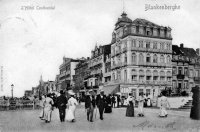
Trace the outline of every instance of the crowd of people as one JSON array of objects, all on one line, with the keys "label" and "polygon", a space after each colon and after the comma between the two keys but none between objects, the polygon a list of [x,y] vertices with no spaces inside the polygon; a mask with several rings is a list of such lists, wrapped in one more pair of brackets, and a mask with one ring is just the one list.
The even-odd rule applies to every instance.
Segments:
[{"label": "crowd of people", "polygon": [[[59,97],[55,97],[55,96],[51,94],[47,94],[46,96],[42,96],[42,100],[41,103],[42,109],[39,117],[47,123],[51,122],[51,115],[54,108],[58,108],[59,112],[60,120],[62,122],[68,121],[73,122],[75,122],[75,116],[76,106],[79,104],[76,97],[75,98],[75,94],[72,90],[68,91],[68,98],[65,93],[61,89]],[[125,100],[122,98],[120,98],[120,95],[113,95],[109,94],[108,96],[105,95],[103,90],[100,90],[98,95],[93,90],[89,90],[86,94],[85,101],[85,108],[87,112],[87,119],[89,122],[93,122],[94,120],[93,121],[94,115],[96,119],[97,111],[98,110],[100,120],[104,120],[104,113],[112,113],[112,108],[120,107],[124,105]],[[125,115],[128,117],[134,117],[135,115],[134,109],[136,105],[136,101],[137,102],[138,108],[138,116],[142,117],[145,115],[144,112],[143,108],[146,104],[146,106],[151,106],[151,101],[149,101],[149,98],[146,98],[143,93],[139,93],[139,98],[134,98],[131,93],[130,93],[127,99],[126,98],[127,106]],[[167,107],[171,107],[164,93],[161,93],[160,110],[159,116],[162,117],[167,117],[167,110],[166,112]],[[67,113],[66,112],[66,108],[67,110],[68,108]]]}]

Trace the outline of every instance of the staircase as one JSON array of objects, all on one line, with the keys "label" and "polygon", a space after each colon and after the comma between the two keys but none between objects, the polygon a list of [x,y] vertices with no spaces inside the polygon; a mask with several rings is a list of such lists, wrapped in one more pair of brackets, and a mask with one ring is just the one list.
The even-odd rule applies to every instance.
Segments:
[{"label": "staircase", "polygon": [[192,100],[188,100],[183,106],[179,107],[179,109],[191,109],[192,105]]}]

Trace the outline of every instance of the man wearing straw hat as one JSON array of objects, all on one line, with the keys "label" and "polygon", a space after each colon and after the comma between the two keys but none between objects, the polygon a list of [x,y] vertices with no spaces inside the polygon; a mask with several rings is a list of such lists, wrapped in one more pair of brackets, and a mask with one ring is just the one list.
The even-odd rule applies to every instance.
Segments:
[{"label": "man wearing straw hat", "polygon": [[88,92],[90,93],[86,96],[85,103],[85,108],[87,111],[87,120],[91,122],[93,122],[93,116],[95,105],[96,100],[95,99],[93,90],[89,90]]},{"label": "man wearing straw hat", "polygon": [[103,115],[105,107],[106,100],[106,96],[104,95],[104,91],[102,90],[100,90],[100,94],[98,96],[97,94],[96,102],[97,106],[99,109],[100,119],[103,120]]}]

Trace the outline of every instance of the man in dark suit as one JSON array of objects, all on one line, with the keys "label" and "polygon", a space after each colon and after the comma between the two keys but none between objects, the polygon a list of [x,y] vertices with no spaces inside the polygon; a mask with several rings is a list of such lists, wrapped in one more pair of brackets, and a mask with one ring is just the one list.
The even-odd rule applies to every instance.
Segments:
[{"label": "man in dark suit", "polygon": [[63,122],[65,121],[65,112],[67,101],[67,99],[64,92],[61,90],[60,93],[61,95],[57,98],[57,102],[56,103],[59,110],[60,117],[60,121]]},{"label": "man in dark suit", "polygon": [[106,101],[106,96],[104,95],[104,91],[102,90],[100,90],[100,94],[98,96],[97,94],[96,102],[97,106],[99,109],[100,119],[103,120],[103,115],[105,107]]},{"label": "man in dark suit", "polygon": [[93,122],[93,116],[96,100],[95,102],[95,98],[93,90],[89,90],[89,95],[86,96],[85,103],[85,108],[87,111],[87,120],[91,122]]}]

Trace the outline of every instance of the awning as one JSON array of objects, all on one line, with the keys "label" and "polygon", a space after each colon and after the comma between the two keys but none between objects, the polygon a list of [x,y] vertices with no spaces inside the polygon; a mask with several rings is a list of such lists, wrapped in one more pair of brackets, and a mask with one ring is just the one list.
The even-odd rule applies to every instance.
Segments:
[{"label": "awning", "polygon": [[108,86],[104,86],[103,88],[105,96],[106,95],[110,94],[114,94],[118,92],[120,92],[120,86],[118,85],[110,85]]}]

